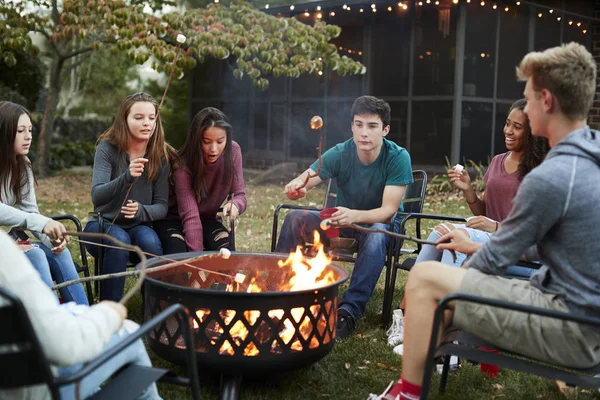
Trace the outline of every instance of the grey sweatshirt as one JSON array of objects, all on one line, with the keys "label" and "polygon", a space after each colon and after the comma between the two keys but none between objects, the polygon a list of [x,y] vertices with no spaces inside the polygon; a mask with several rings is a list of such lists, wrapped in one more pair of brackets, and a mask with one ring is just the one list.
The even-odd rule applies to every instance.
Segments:
[{"label": "grey sweatshirt", "polygon": [[123,228],[130,228],[143,223],[159,220],[165,218],[168,208],[168,178],[170,167],[169,162],[163,161],[156,177],[153,182],[149,181],[146,171],[135,181],[127,198],[139,202],[139,209],[134,219],[126,219],[120,213],[120,209],[130,186],[134,180],[129,171],[129,155],[125,153],[120,153],[115,146],[106,141],[102,141],[97,147],[94,159],[91,196],[94,207],[94,211],[102,213],[111,222],[118,213],[119,216],[114,223]]},{"label": "grey sweatshirt", "polygon": [[489,274],[502,274],[506,267],[513,265],[530,246],[536,245],[538,254],[544,266],[530,278],[531,284],[545,293],[557,294],[564,300],[571,312],[581,315],[596,316],[600,314],[600,242],[597,237],[600,220],[600,208],[598,202],[600,193],[600,133],[586,126],[569,134],[550,151],[543,163],[533,170],[524,178],[514,199],[511,212],[498,231],[471,259],[468,266]]},{"label": "grey sweatshirt", "polygon": [[50,248],[54,247],[48,236],[42,233],[43,229],[50,219],[40,214],[37,204],[34,186],[34,180],[32,170],[29,168],[27,172],[29,180],[29,186],[22,191],[22,197],[21,201],[18,205],[16,195],[4,187],[0,188],[0,226],[4,226],[10,228],[18,227],[30,230],[43,244]]}]

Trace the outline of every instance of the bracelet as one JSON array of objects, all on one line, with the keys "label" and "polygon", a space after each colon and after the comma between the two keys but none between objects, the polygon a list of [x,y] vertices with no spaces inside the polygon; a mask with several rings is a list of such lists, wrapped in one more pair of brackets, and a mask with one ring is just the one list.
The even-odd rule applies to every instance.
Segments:
[{"label": "bracelet", "polygon": [[499,225],[497,221],[496,222],[496,232],[498,229]]}]

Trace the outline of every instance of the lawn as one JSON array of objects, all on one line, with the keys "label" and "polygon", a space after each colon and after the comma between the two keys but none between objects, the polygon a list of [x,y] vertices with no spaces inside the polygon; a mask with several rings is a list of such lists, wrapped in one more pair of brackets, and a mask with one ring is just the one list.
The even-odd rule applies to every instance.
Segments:
[{"label": "lawn", "polygon": [[[398,378],[402,365],[401,357],[393,354],[386,342],[386,335],[380,324],[383,295],[383,275],[363,317],[360,321],[353,337],[346,342],[338,343],[325,358],[309,367],[281,376],[268,377],[260,381],[243,381],[242,394],[243,399],[326,399],[365,400],[370,393],[380,393],[389,382]],[[461,370],[450,374],[448,388],[444,395],[431,397],[435,399],[483,399],[492,398],[515,399],[558,399],[564,397],[556,390],[554,382],[508,370],[502,370],[496,380],[489,380],[477,367],[463,361]],[[236,232],[237,250],[265,252],[270,250],[273,211],[276,205],[285,201],[281,185],[247,185],[248,208],[239,221]],[[84,222],[92,208],[89,193],[91,185],[91,172],[81,171],[65,171],[52,178],[38,180],[36,191],[41,213],[47,215],[67,213],[74,214]],[[437,194],[431,193],[425,205],[425,212],[452,215],[469,215],[469,211],[461,197],[453,193]],[[189,398],[189,391],[168,385],[160,385],[159,389],[165,400]],[[202,393],[204,399],[218,399],[218,379],[202,378]],[[138,293],[128,305],[129,318],[141,322],[141,297]],[[315,188],[300,204],[320,205],[324,197],[324,188]],[[400,272],[397,283],[394,304],[399,302],[407,276],[405,272]],[[577,390],[577,399],[600,399],[600,394],[587,390]],[[155,364],[172,368],[181,373],[186,372],[152,355]],[[432,386],[435,394],[440,379],[436,376]],[[425,225],[422,234],[426,237],[432,225]],[[76,247],[70,246],[75,258],[80,256]],[[342,292],[348,284],[341,286]],[[352,265],[345,265],[350,271]],[[134,281],[128,280],[128,287]]]}]

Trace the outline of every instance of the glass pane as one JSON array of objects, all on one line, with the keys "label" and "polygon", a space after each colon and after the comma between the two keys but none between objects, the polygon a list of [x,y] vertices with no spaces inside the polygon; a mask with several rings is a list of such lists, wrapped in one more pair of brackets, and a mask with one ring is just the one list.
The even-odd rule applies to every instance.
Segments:
[{"label": "glass pane", "polygon": [[288,78],[284,77],[275,78],[271,75],[266,77],[269,81],[269,85],[267,89],[263,91],[259,89],[252,86],[254,93],[255,99],[265,99],[284,98],[286,95],[286,87],[288,83]]},{"label": "glass pane", "polygon": [[511,104],[496,104],[496,121],[494,133],[494,148],[492,152],[495,155],[506,152],[507,151],[505,143],[505,139],[503,130],[505,124],[508,117],[508,111],[510,108]]},{"label": "glass pane", "polygon": [[445,156],[450,157],[451,145],[452,119],[452,101],[422,101],[420,102],[413,102],[413,109],[411,133],[411,143],[409,151],[413,164],[424,165],[445,165]]},{"label": "glass pane", "polygon": [[554,12],[550,14],[547,9],[537,8],[535,11],[536,15],[535,22],[535,37],[534,48],[537,52],[552,47],[560,45],[560,28],[561,24]]},{"label": "glass pane", "polygon": [[354,101],[329,101],[327,104],[327,113],[324,117],[324,126],[325,142],[324,146],[327,149],[352,137],[351,126],[351,109]]},{"label": "glass pane", "polygon": [[193,72],[193,96],[209,98],[221,97],[222,91],[222,85],[215,84],[215,82],[219,82],[223,79],[222,74],[223,61],[218,61],[210,59],[206,59],[201,65],[199,62]]},{"label": "glass pane", "polygon": [[270,150],[280,151],[284,151],[284,137],[286,130],[286,108],[285,104],[271,104],[270,125],[269,129],[270,145]]},{"label": "glass pane", "polygon": [[390,131],[386,137],[388,139],[405,148],[407,148],[408,144],[407,129],[407,102],[403,101],[404,102],[389,102],[391,109],[391,114]]},{"label": "glass pane", "polygon": [[563,41],[564,43],[575,42],[585,45],[591,51],[591,42],[592,30],[588,22],[572,18],[568,18],[564,26]]},{"label": "glass pane", "polygon": [[461,125],[461,145],[460,158],[467,166],[469,160],[479,164],[486,164],[491,151],[492,125],[492,103],[463,102]]},{"label": "glass pane", "polygon": [[[529,12],[529,7],[524,7],[506,6],[501,10],[500,31],[500,44],[498,62],[498,88],[497,97],[500,98],[514,100],[521,98],[524,88],[524,83],[517,81],[515,69],[522,59],[528,52]],[[508,7],[509,11],[503,11]]]},{"label": "glass pane", "polygon": [[228,117],[233,128],[233,133],[232,137],[245,151],[248,147],[248,133],[249,121],[249,103],[246,101],[240,101],[236,102],[228,102],[224,104],[222,110]]},{"label": "glass pane", "polygon": [[408,70],[410,39],[410,19],[407,11],[395,5],[383,6],[373,15],[374,21],[371,27],[371,52],[370,63],[367,73],[371,82],[373,96],[403,96],[408,94]]},{"label": "glass pane", "polygon": [[309,74],[305,73],[296,79],[292,79],[292,96],[305,98],[309,97],[314,97],[319,98],[325,95],[325,81],[324,77],[316,73]]},{"label": "glass pane", "polygon": [[268,103],[254,103],[254,120],[253,141],[253,145],[252,150],[267,150],[268,124]]},{"label": "glass pane", "polygon": [[439,94],[452,95],[453,91],[456,37],[456,26],[458,7],[448,7],[416,6],[414,78],[414,95],[420,95]]},{"label": "glass pane", "polygon": [[310,119],[315,115],[323,115],[324,107],[323,102],[299,102],[292,104],[291,115],[291,129],[288,142],[289,152],[290,157],[296,157],[313,160],[317,158],[317,150],[319,142],[319,138],[318,133],[310,128]]},{"label": "glass pane", "polygon": [[[332,22],[342,27],[342,32],[340,36],[332,41],[337,47],[340,54],[348,57],[365,64],[368,59],[364,53],[364,22],[356,10],[344,11],[340,9]],[[356,97],[362,95],[362,85],[366,75],[353,75],[339,76],[336,71],[328,70],[326,74],[328,86],[328,97]]]},{"label": "glass pane", "polygon": [[465,47],[464,79],[463,96],[493,97],[495,47],[497,12],[490,7],[483,7],[478,4],[471,3],[467,8],[466,38]]}]

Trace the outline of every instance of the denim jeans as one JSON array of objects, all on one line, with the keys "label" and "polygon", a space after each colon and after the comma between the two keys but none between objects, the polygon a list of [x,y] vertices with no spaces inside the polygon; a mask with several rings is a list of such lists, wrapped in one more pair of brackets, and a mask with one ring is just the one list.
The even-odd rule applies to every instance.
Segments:
[{"label": "denim jeans", "polygon": [[[76,269],[70,253],[68,249],[63,250],[60,254],[54,254],[48,247],[41,243],[32,243],[33,248],[24,253],[34,267],[39,273],[44,283],[50,287],[54,285],[53,281],[60,283],[80,278]],[[78,283],[58,290],[62,298],[66,302],[75,302],[78,304],[89,305],[82,283]]]},{"label": "denim jeans", "polygon": [[[115,224],[111,229],[111,223],[104,223],[104,233],[109,230],[109,235],[126,244],[131,244],[136,245],[146,252],[157,255],[163,255],[162,245],[158,236],[155,231],[151,227],[144,225],[140,225],[130,228],[124,229]],[[104,248],[104,252],[102,270],[103,274],[123,272],[126,270],[130,252],[127,250],[123,250],[108,248]],[[101,281],[101,300],[112,300],[117,302],[122,298],[124,286],[125,278],[113,278]],[[99,232],[99,226],[98,221],[89,221],[84,230],[86,232]],[[85,244],[87,251],[94,257],[98,257],[98,247],[94,245]],[[98,243],[99,239],[87,239],[91,241]],[[116,244],[103,241],[107,244],[117,245]]]},{"label": "denim jeans", "polygon": [[[366,305],[370,298],[385,264],[390,236],[380,233],[370,233],[362,232],[351,229],[344,229],[340,231],[340,237],[356,238],[359,247],[349,287],[344,294],[338,307],[348,312],[355,323],[364,314]],[[284,221],[276,248],[276,252],[288,253],[294,251],[297,245],[302,245],[306,242],[312,242],[314,229],[318,231],[325,246],[329,246],[329,241],[324,232],[319,226],[321,219],[318,211],[293,210],[289,212]],[[376,223],[363,226],[375,229],[389,229],[388,224]],[[398,231],[400,222],[397,220],[393,230]]]},{"label": "denim jeans", "polygon": [[[453,260],[451,252],[447,250],[442,251],[431,245],[423,245],[415,263],[426,261],[439,261],[447,265],[460,267],[466,259],[467,255],[456,251],[456,261]],[[468,228],[463,224],[454,224],[454,227],[458,229],[463,229],[467,231],[471,240],[476,243],[485,243],[489,241],[490,235],[486,232],[476,229]],[[507,268],[504,273],[505,276],[510,276],[528,278],[537,270],[534,269],[515,265]],[[429,241],[438,242],[436,241],[441,237],[435,230],[431,232],[428,238]]]},{"label": "denim jeans", "polygon": [[[151,362],[142,340],[139,339],[81,380],[80,387],[80,394],[82,399],[90,396],[96,392],[101,384],[122,367],[129,364],[151,367]],[[103,353],[107,351],[112,347],[116,345],[130,333],[137,329],[138,325],[131,321],[126,321],[123,328],[117,333],[113,335],[103,350]],[[76,384],[63,386],[60,390],[61,399],[66,400],[74,400],[77,398],[76,393]],[[137,399],[150,400],[157,400],[162,398],[159,395],[155,384],[151,384]],[[65,367],[58,367],[55,374],[58,377],[74,374],[82,368],[84,364],[81,363]]]}]

